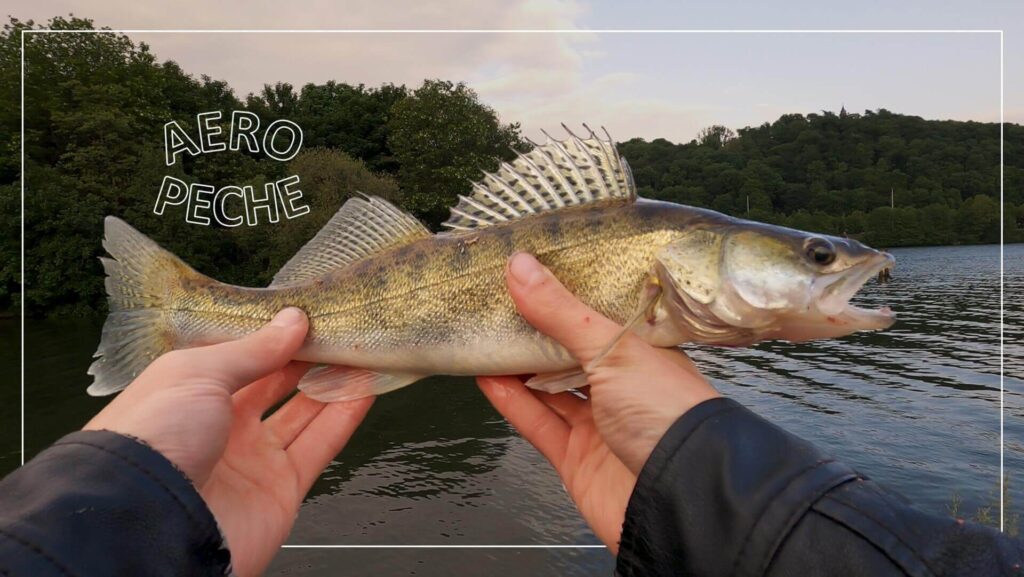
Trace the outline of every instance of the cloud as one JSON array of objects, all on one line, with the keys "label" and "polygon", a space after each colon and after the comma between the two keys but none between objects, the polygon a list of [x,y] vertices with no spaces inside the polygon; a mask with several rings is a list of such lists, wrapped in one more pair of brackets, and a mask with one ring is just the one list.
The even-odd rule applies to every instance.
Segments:
[{"label": "cloud", "polygon": [[[704,126],[721,123],[736,128],[772,120],[782,113],[835,109],[844,102],[849,110],[884,106],[898,112],[941,118],[994,120],[991,105],[977,94],[989,72],[976,63],[991,48],[979,38],[851,38],[760,36],[606,36],[586,31],[586,23],[595,21],[585,0],[507,0],[502,3],[458,0],[438,4],[412,0],[370,3],[315,0],[300,3],[179,0],[172,9],[162,2],[98,0],[17,0],[9,10],[21,19],[48,20],[52,15],[73,12],[93,18],[100,27],[144,29],[381,29],[565,29],[582,31],[572,34],[510,32],[475,34],[430,33],[216,34],[130,34],[134,40],[148,42],[159,59],[177,61],[186,71],[227,81],[239,96],[260,90],[265,83],[288,82],[295,86],[331,80],[373,86],[390,83],[418,86],[426,77],[466,82],[508,122],[520,121],[528,137],[540,138],[540,128],[558,129],[558,123],[604,125],[618,138],[644,137],[688,141]],[[1008,100],[1007,119],[1021,121],[1021,110]]]},{"label": "cloud", "polygon": [[[260,90],[265,83],[287,82],[297,86],[331,80],[373,86],[388,83],[417,86],[427,77],[466,82],[510,121],[518,120],[520,112],[543,109],[546,103],[580,92],[586,60],[602,56],[593,34],[507,33],[492,34],[410,33],[234,34],[174,34],[130,33],[134,40],[147,43],[160,60],[175,60],[185,71],[227,81],[239,97]],[[402,0],[376,4],[317,0],[302,4],[300,9],[282,3],[256,2],[241,8],[230,3],[177,2],[174,23],[167,21],[165,4],[95,2],[79,10],[80,2],[45,0],[21,7],[43,22],[51,15],[78,11],[94,19],[97,25],[120,29],[192,29],[299,28],[370,30],[386,28],[423,30],[448,28],[517,30],[530,29],[579,29],[578,22],[586,10],[575,0],[556,2],[544,0],[511,0],[499,3],[459,0],[445,3],[445,11],[422,1]]]},{"label": "cloud", "polygon": [[689,140],[701,127],[715,123],[715,118],[722,115],[723,109],[713,106],[696,106],[664,97],[648,94],[645,87],[652,83],[647,75],[635,72],[615,72],[602,75],[588,81],[579,82],[569,91],[560,94],[555,98],[520,100],[506,103],[500,108],[504,119],[523,123],[524,134],[530,138],[543,140],[542,128],[557,137],[562,130],[559,126],[563,123],[575,131],[585,123],[595,130],[604,126],[617,141],[637,137],[649,139],[666,137],[679,141]]},{"label": "cloud", "polygon": [[[296,86],[330,80],[372,86],[389,83],[417,86],[427,77],[467,82],[487,102],[513,121],[516,111],[527,110],[579,89],[586,58],[599,58],[600,50],[593,50],[595,36],[586,34],[507,33],[495,34],[403,33],[245,34],[174,34],[130,33],[134,40],[147,43],[160,60],[175,60],[185,71],[227,81],[239,97],[260,90],[265,83],[286,82]],[[31,3],[24,1],[17,12],[44,22],[50,15],[77,12],[94,19],[97,25],[120,29],[223,29],[270,28],[375,30],[379,29],[503,29],[576,29],[585,9],[578,1],[512,0],[499,3],[459,0],[444,3],[444,11],[429,3],[412,0],[366,3],[315,0],[298,5],[275,2],[252,2],[242,7],[228,2],[214,3],[190,1],[176,3],[174,23],[168,22],[164,3],[75,2],[66,0],[45,0]]]},{"label": "cloud", "polygon": [[[578,78],[581,60],[574,46],[584,38],[553,34],[427,34],[423,33],[223,34],[132,34],[131,38],[148,43],[160,59],[173,60],[193,74],[207,74],[227,81],[240,95],[259,90],[264,83],[282,80],[298,85],[330,79],[369,84],[388,82],[417,84],[428,76],[495,84],[495,89],[512,78],[523,88],[524,70],[542,68],[552,80]],[[297,29],[480,29],[577,29],[577,20],[584,11],[576,1],[511,0],[499,3],[458,0],[446,2],[442,11],[434,4],[411,0],[394,0],[384,3],[335,2],[320,0],[305,3],[253,2],[242,5],[226,2],[213,3],[190,0],[174,3],[174,22],[168,22],[166,3],[81,2],[54,0],[35,2],[21,0],[15,10],[20,18],[33,17],[40,23],[52,15],[76,12],[94,19],[97,25],[120,29],[244,29],[248,28]],[[552,90],[549,81],[537,86],[542,90]]]}]

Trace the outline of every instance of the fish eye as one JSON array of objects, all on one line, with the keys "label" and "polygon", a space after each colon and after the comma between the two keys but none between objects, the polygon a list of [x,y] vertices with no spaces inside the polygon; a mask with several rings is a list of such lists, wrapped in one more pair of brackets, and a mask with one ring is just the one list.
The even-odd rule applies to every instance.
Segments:
[{"label": "fish eye", "polygon": [[819,238],[815,238],[810,240],[806,246],[806,253],[809,259],[818,266],[827,266],[834,262],[836,258],[836,251],[832,243],[825,239]]}]

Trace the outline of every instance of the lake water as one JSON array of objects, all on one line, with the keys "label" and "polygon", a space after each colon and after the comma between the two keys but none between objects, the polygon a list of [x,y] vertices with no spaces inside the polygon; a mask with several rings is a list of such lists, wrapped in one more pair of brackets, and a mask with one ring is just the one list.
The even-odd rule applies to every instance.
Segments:
[{"label": "lake water", "polygon": [[[962,499],[962,516],[998,500],[999,436],[999,246],[895,249],[897,264],[891,283],[870,282],[856,300],[870,306],[890,305],[899,316],[891,330],[808,344],[764,344],[752,349],[689,348],[692,357],[722,391],[785,428],[813,442],[932,513],[946,514],[955,491]],[[468,378],[434,378],[380,398],[344,453],[321,477],[302,509],[290,543],[306,545],[563,545],[597,544],[543,459],[499,418]],[[604,549],[411,549],[394,550],[286,549],[273,564],[268,575],[451,575],[472,567],[478,574],[564,576],[610,574],[614,560]],[[80,426],[107,401],[85,396],[86,370],[98,339],[100,323],[31,322],[27,325],[26,436],[29,455]],[[1006,246],[1005,459],[1016,513],[1024,499],[1024,245]],[[5,472],[18,464],[17,348],[0,350],[7,383],[0,409],[3,441],[0,464]],[[0,338],[17,343],[17,325],[0,321]]]}]

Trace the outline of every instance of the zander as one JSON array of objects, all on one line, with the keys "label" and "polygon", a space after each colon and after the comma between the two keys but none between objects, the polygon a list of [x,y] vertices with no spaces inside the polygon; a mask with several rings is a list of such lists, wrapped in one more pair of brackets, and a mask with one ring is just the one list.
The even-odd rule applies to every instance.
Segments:
[{"label": "zander", "polygon": [[103,258],[110,311],[90,374],[96,378],[87,391],[95,396],[113,393],[127,386],[150,362],[167,351],[235,339],[258,329],[286,305],[302,308],[310,318],[310,331],[296,359],[319,363],[299,385],[314,400],[337,401],[390,392],[432,374],[483,375],[538,373],[528,385],[552,392],[582,385],[582,370],[564,348],[531,327],[517,313],[503,280],[507,259],[517,251],[531,252],[583,301],[658,347],[672,347],[686,342],[744,346],[770,338],[795,341],[837,337],[860,331],[886,328],[895,321],[890,309],[865,310],[847,302],[866,281],[895,260],[853,240],[808,233],[729,217],[707,210],[637,198],[631,173],[610,139],[591,134],[586,138],[551,139],[486,175],[451,211],[447,233],[432,234],[414,218],[380,198],[352,198],[277,274],[269,288],[246,288],[223,284],[199,273],[118,218],[106,217],[104,246],[114,259]]}]

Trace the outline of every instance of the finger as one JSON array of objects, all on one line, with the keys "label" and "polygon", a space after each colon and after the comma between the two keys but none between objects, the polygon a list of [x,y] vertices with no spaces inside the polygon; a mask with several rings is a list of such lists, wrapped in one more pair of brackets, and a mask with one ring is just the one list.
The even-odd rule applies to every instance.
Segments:
[{"label": "finger", "polygon": [[210,346],[191,349],[182,353],[190,355],[188,370],[190,374],[209,376],[232,393],[260,378],[285,366],[302,344],[308,328],[308,321],[304,312],[296,307],[288,307],[279,312],[269,323],[258,330],[240,339]]},{"label": "finger", "polygon": [[553,411],[568,424],[573,427],[589,419],[592,419],[592,415],[589,402],[577,396],[570,392],[565,392],[553,394],[546,393],[539,391],[532,391],[533,395]]},{"label": "finger", "polygon": [[309,363],[293,361],[286,365],[283,369],[276,371],[241,389],[233,395],[234,402],[237,408],[244,413],[260,416],[295,390],[298,382],[309,367]]},{"label": "finger", "polygon": [[531,393],[520,380],[514,377],[477,377],[479,387],[498,412],[529,442],[535,447],[559,470],[563,461],[570,434],[570,427],[560,416]]},{"label": "finger", "polygon": [[337,402],[326,404],[316,417],[306,426],[286,450],[299,476],[300,489],[304,495],[311,488],[314,481],[327,466],[341,451],[364,418],[376,397],[366,397],[358,400]]},{"label": "finger", "polygon": [[263,421],[268,430],[278,442],[278,446],[283,449],[289,447],[301,433],[322,411],[326,405],[321,402],[313,400],[300,392]]},{"label": "finger", "polygon": [[517,253],[510,258],[506,276],[509,292],[520,313],[530,324],[562,345],[584,366],[621,332],[621,326],[602,315],[580,301],[558,281],[552,273],[532,256],[526,253]]}]

